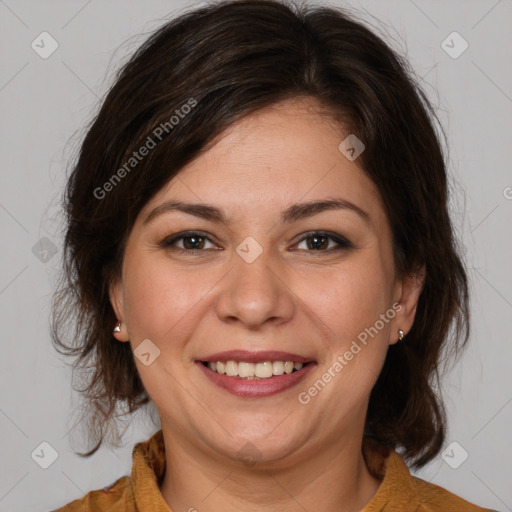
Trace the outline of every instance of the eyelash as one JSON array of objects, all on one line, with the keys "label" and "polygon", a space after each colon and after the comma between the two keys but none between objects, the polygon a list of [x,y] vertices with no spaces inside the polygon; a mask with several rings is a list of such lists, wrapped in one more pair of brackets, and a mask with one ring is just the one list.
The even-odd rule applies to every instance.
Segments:
[{"label": "eyelash", "polygon": [[[213,249],[184,249],[175,245],[177,241],[189,238],[199,237],[205,239],[211,243],[213,243],[207,235],[199,231],[190,231],[180,233],[164,240],[160,244],[163,248],[184,253],[193,253],[202,252]],[[327,238],[335,242],[338,246],[333,248],[322,250],[307,250],[307,252],[329,253],[341,250],[354,248],[353,244],[345,238],[335,234],[323,231],[312,231],[305,234],[305,236],[298,241],[296,245],[301,243],[306,240],[315,236]]]}]

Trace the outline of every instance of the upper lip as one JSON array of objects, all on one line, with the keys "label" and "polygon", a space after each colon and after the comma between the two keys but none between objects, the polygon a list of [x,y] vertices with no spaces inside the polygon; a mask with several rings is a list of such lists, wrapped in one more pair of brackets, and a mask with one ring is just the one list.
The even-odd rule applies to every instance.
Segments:
[{"label": "upper lip", "polygon": [[305,363],[313,361],[313,359],[283,351],[258,351],[236,350],[220,352],[198,359],[198,361],[207,362],[223,362],[227,361],[250,362],[255,363],[269,361],[289,361],[301,363]]}]

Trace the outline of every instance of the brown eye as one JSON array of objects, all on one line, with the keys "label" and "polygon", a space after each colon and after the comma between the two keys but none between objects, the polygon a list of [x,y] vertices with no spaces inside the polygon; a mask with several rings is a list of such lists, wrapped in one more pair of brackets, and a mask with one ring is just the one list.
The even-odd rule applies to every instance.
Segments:
[{"label": "brown eye", "polygon": [[[211,249],[216,247],[207,236],[199,232],[187,232],[185,233],[181,233],[170,238],[165,239],[162,243],[162,247],[170,249],[175,249],[183,251],[194,251],[196,250],[201,251],[207,249]],[[208,242],[214,247],[204,247]]]},{"label": "brown eye", "polygon": [[185,249],[203,249],[204,247],[204,243],[206,239],[204,237],[196,236],[191,236],[187,237],[182,237],[181,240],[183,240],[183,244]]},{"label": "brown eye", "polygon": [[[328,252],[345,248],[352,248],[353,246],[348,240],[338,235],[321,232],[313,232],[302,238],[298,245],[306,241],[306,250],[320,252]],[[329,244],[334,241],[334,246]]]}]

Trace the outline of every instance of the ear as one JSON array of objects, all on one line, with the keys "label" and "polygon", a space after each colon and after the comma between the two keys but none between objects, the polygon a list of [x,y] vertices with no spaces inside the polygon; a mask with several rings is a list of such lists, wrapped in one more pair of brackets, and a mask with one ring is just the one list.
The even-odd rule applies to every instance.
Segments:
[{"label": "ear", "polygon": [[426,272],[425,266],[422,266],[419,270],[406,276],[397,282],[395,292],[395,299],[394,304],[399,304],[393,308],[397,312],[393,320],[393,326],[390,335],[390,344],[395,344],[398,340],[398,329],[402,330],[405,336],[411,329],[414,321],[417,305],[424,283]]},{"label": "ear", "polygon": [[[119,341],[125,342],[129,341],[127,329],[125,321],[124,306],[123,288],[121,280],[117,280],[111,284],[109,288],[109,296],[111,304],[120,325],[120,332],[113,332],[113,336]],[[115,325],[111,328],[114,329]]]}]

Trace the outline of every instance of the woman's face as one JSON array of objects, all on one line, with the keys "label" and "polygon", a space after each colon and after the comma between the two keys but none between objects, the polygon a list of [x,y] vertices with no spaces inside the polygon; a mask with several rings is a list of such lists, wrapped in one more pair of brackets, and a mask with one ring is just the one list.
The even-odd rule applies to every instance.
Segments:
[{"label": "woman's face", "polygon": [[[182,169],[140,212],[128,240],[120,281],[111,288],[111,299],[123,328],[116,338],[131,343],[137,367],[147,392],[159,410],[163,431],[205,453],[229,459],[272,461],[296,461],[343,439],[347,442],[362,435],[369,395],[383,364],[388,346],[397,341],[399,328],[407,333],[412,324],[420,286],[419,279],[397,280],[394,268],[391,231],[378,190],[369,178],[337,148],[349,134],[316,113],[314,101],[296,99],[259,112],[232,126],[213,147]],[[215,371],[205,366],[204,361],[222,362]],[[306,364],[291,374],[288,362]],[[237,377],[236,371],[247,376],[254,372],[262,378]],[[176,202],[188,211],[171,207]]]}]

